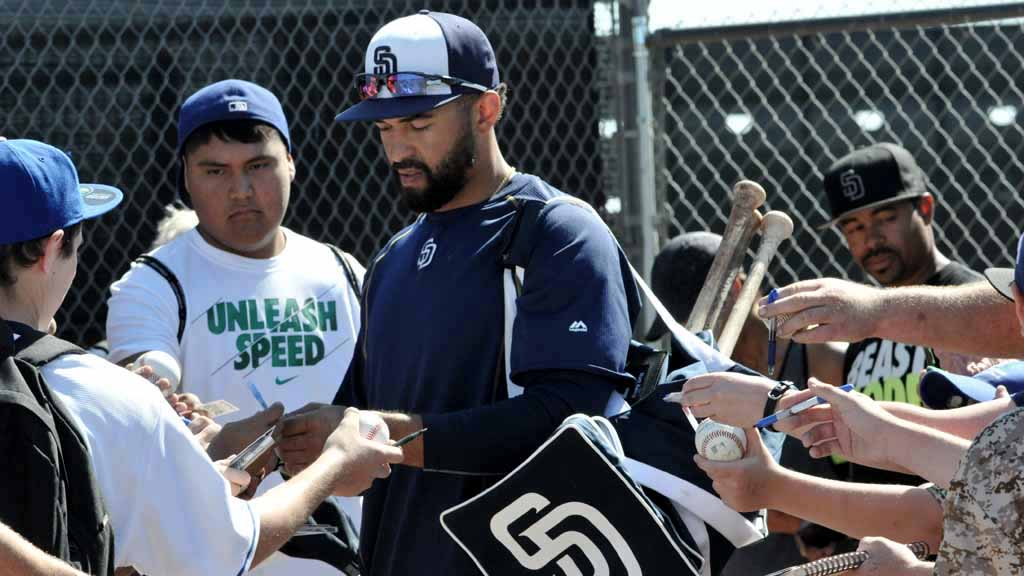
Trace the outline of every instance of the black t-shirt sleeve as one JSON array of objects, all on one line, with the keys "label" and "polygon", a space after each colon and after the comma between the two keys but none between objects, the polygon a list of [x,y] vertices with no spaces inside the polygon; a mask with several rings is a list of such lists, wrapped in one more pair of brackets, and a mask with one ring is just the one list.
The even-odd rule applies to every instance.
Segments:
[{"label": "black t-shirt sleeve", "polygon": [[986,280],[982,275],[957,262],[951,262],[938,271],[924,283],[934,286],[944,286],[963,285]]}]

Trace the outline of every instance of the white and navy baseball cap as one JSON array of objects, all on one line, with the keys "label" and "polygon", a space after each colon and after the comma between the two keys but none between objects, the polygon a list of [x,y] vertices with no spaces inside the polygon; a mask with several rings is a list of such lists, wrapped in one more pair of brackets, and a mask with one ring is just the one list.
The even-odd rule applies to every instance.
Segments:
[{"label": "white and navy baseball cap", "polygon": [[371,39],[365,57],[364,72],[355,78],[359,102],[336,116],[335,120],[341,122],[385,119],[413,116],[444,105],[464,94],[482,93],[495,88],[501,83],[492,45],[480,28],[467,19],[451,14],[423,10],[416,14],[396,19],[383,26]]},{"label": "white and navy baseball cap", "polygon": [[67,154],[50,145],[32,139],[0,140],[0,201],[5,207],[0,213],[0,245],[8,245],[40,238],[60,229],[100,216],[117,206],[123,199],[122,190],[106,185],[80,183],[76,168]]}]

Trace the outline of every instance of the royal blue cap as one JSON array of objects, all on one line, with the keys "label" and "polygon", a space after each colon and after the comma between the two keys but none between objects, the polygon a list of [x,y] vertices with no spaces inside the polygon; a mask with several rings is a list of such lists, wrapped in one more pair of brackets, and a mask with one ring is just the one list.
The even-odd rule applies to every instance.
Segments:
[{"label": "royal blue cap", "polygon": [[187,204],[189,199],[183,183],[184,164],[181,160],[187,140],[198,129],[211,123],[230,120],[254,120],[266,123],[274,128],[279,132],[286,147],[291,152],[290,134],[287,121],[280,102],[276,96],[265,88],[244,80],[228,79],[211,84],[192,94],[182,105],[179,113],[178,128],[177,153],[179,164],[177,177],[179,193]]},{"label": "royal blue cap", "polygon": [[[491,90],[501,83],[495,56],[491,44],[481,29],[469,20],[452,14],[423,10],[416,14],[396,19],[383,26],[371,39],[365,56],[364,71],[368,74],[389,74],[407,72],[453,77]],[[481,93],[479,89],[469,87],[439,83],[428,88],[429,95],[400,97],[391,95],[385,87],[377,96],[359,102],[336,116],[335,121],[375,120],[413,116],[444,105],[467,93]]]},{"label": "royal blue cap", "polygon": [[251,82],[233,79],[228,79],[208,85],[194,93],[182,104],[179,115],[178,130],[177,155],[181,155],[188,137],[202,126],[219,121],[245,119],[261,121],[273,126],[280,133],[287,148],[291,151],[290,135],[287,121],[278,98],[268,90]]},{"label": "royal blue cap", "polygon": [[975,402],[982,402],[994,399],[996,386],[1004,385],[1010,394],[1024,391],[1024,361],[1010,361],[996,365],[973,376],[960,375],[932,367],[928,368],[919,383],[919,391],[921,399],[927,407],[935,409],[955,408]]},{"label": "royal blue cap", "polygon": [[1008,299],[1013,300],[1013,291],[1012,287],[1015,283],[1022,290],[1024,290],[1024,235],[1023,233],[1018,242],[1017,254],[1015,268],[990,268],[985,270],[985,276],[993,287],[1001,294]]},{"label": "royal blue cap", "polygon": [[0,141],[0,201],[5,206],[0,212],[0,246],[41,238],[56,231],[108,212],[121,202],[123,194],[119,189],[105,185],[80,183],[76,169],[68,155],[54,147],[39,141],[17,139]]}]

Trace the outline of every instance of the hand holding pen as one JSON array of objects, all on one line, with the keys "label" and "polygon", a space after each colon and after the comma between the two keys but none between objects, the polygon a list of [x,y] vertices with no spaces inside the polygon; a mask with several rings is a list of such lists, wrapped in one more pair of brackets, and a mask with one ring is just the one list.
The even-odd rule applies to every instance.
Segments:
[{"label": "hand holding pen", "polygon": [[[802,401],[786,409],[774,413],[758,421],[754,426],[757,428],[766,428],[772,426],[778,422],[807,410],[815,406],[827,403],[827,400],[819,396],[812,396],[812,397]],[[853,390],[853,384],[846,384],[838,388],[848,392]]]},{"label": "hand holding pen", "polygon": [[[859,464],[891,470],[903,470],[905,462],[892,461],[900,456],[890,456],[895,445],[892,439],[904,437],[907,422],[890,413],[880,404],[864,394],[829,385],[812,378],[808,382],[808,390],[787,397],[787,404],[793,404],[812,399],[816,404],[789,419],[784,431],[792,435],[794,430],[800,430],[800,439],[812,457],[819,458],[831,455],[837,455]],[[822,399],[829,406],[818,406]]]},{"label": "hand holding pen", "polygon": [[[769,378],[773,377],[775,372],[777,345],[777,317],[774,317],[769,321],[767,367],[767,375]],[[771,304],[777,301],[779,297],[777,290],[773,288],[768,295],[767,303]]]}]

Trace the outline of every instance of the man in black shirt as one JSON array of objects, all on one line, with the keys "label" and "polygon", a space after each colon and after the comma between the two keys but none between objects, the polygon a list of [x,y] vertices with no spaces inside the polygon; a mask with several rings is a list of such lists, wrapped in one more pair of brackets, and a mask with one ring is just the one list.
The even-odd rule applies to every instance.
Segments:
[{"label": "man in black shirt", "polygon": [[[936,246],[932,225],[935,213],[935,200],[927,190],[925,176],[908,151],[888,142],[856,150],[836,161],[824,174],[824,188],[830,204],[832,219],[829,224],[839,226],[852,257],[864,271],[885,287],[920,285],[947,285],[964,284],[983,279],[980,275],[943,255]],[[849,345],[843,364],[844,383],[853,383],[856,389],[880,401],[893,401],[921,405],[918,384],[921,370],[934,362],[932,352],[925,347],[910,345],[879,338],[871,338]],[[850,479],[867,482],[911,484],[921,482],[915,477],[853,465]]]}]

